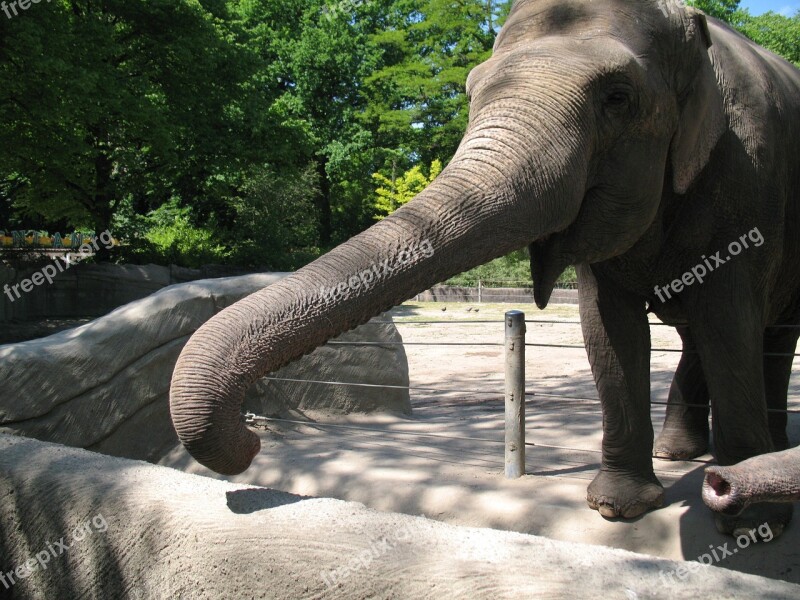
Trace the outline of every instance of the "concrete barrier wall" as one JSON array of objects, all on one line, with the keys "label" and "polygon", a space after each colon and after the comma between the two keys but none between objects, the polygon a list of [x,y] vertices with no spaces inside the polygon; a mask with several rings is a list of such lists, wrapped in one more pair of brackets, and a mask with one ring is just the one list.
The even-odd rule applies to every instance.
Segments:
[{"label": "concrete barrier wall", "polygon": [[800,598],[800,586],[697,563],[675,562],[603,547],[569,543],[498,530],[457,527],[419,517],[369,510],[361,504],[297,496],[279,491],[199,477],[164,468],[0,434],[0,573],[0,597],[16,599],[126,598],[131,600],[248,598],[257,599],[289,598],[351,600],[371,598],[494,600],[518,598],[692,600],[699,598]]}]

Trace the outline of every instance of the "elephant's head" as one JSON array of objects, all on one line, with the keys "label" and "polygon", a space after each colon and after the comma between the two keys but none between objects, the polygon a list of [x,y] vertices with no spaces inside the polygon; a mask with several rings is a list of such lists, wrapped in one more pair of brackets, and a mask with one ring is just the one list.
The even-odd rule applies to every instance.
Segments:
[{"label": "elephant's head", "polygon": [[682,194],[703,166],[724,125],[715,78],[707,52],[710,42],[704,17],[676,2],[649,0],[524,0],[517,2],[496,43],[492,58],[471,72],[467,85],[471,100],[469,127],[452,162],[429,188],[397,212],[292,275],[226,309],[201,327],[185,346],[175,369],[171,391],[171,415],[181,442],[198,461],[219,473],[234,474],[245,470],[260,447],[257,436],[245,427],[239,414],[246,389],[258,379],[440,281],[530,244],[538,305],[545,306],[558,276],[568,264],[600,261],[625,253],[655,220],[665,185]]}]

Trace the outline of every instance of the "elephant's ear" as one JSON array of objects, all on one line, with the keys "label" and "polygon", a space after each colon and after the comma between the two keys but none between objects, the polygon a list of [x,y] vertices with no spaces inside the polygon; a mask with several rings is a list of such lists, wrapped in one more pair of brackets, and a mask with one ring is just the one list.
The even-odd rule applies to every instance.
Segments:
[{"label": "elephant's ear", "polygon": [[685,193],[695,178],[705,166],[715,145],[725,130],[727,124],[723,106],[723,101],[708,51],[712,42],[705,15],[691,8],[686,8],[686,43],[688,47],[685,60],[677,67],[681,71],[677,78],[679,93],[679,123],[671,143],[671,157],[674,190],[680,194]]}]

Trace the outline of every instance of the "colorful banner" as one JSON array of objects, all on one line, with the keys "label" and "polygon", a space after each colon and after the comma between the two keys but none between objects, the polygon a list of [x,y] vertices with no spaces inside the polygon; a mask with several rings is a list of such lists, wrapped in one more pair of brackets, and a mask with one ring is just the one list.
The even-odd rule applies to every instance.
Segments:
[{"label": "colorful banner", "polygon": [[[76,249],[85,243],[94,241],[98,237],[93,234],[76,232],[63,236],[59,233],[50,234],[47,232],[30,230],[24,231],[10,231],[0,230],[0,246],[4,249],[50,249],[54,250],[69,249]],[[119,245],[118,241],[113,240],[113,245]]]}]

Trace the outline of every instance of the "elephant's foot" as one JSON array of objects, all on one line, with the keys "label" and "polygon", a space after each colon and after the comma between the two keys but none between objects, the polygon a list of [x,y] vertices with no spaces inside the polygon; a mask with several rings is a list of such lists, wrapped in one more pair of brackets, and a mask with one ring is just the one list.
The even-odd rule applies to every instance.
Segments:
[{"label": "elephant's foot", "polygon": [[709,433],[708,429],[695,431],[688,427],[669,427],[665,425],[654,444],[654,455],[658,458],[672,460],[688,460],[704,455],[708,450]]},{"label": "elephant's foot", "polygon": [[601,470],[589,486],[587,492],[587,501],[590,508],[597,510],[604,518],[615,518],[619,517],[629,519],[634,518],[648,511],[663,506],[664,490],[660,483],[653,473],[645,475],[624,473]]},{"label": "elephant's foot", "polygon": [[749,506],[740,514],[736,516],[731,516],[715,513],[715,524],[720,533],[732,535],[738,540],[743,536],[751,538],[751,542],[755,542],[754,537],[761,541],[768,542],[780,536],[792,518],[793,512],[793,505],[788,503],[758,503]]}]

